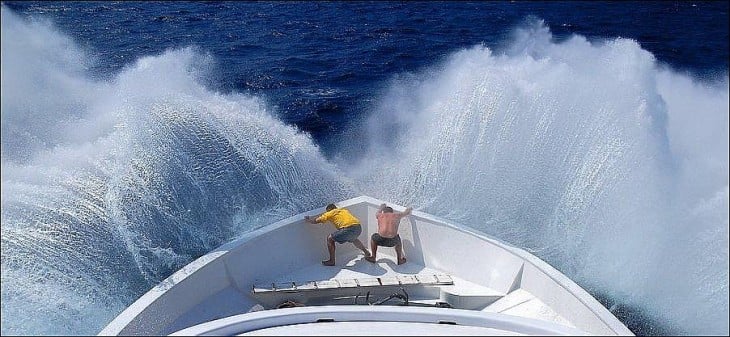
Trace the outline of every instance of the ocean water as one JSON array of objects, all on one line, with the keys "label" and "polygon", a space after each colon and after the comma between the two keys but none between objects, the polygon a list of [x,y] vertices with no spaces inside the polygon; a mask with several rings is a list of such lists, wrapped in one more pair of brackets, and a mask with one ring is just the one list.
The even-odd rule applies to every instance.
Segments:
[{"label": "ocean water", "polygon": [[94,335],[128,305],[174,271],[217,246],[274,221],[339,200],[364,194],[402,204],[467,225],[527,250],[556,267],[596,297],[637,335],[728,335],[728,2],[573,2],[3,2],[1,10],[2,214],[2,305],[0,334],[7,335]]}]

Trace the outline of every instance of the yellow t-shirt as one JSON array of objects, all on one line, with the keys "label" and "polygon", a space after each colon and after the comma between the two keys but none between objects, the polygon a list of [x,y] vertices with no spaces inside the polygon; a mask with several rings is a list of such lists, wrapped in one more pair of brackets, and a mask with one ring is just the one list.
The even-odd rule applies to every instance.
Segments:
[{"label": "yellow t-shirt", "polygon": [[360,224],[360,221],[346,209],[337,208],[324,213],[315,220],[319,222],[331,221],[337,229],[349,227],[355,225]]}]

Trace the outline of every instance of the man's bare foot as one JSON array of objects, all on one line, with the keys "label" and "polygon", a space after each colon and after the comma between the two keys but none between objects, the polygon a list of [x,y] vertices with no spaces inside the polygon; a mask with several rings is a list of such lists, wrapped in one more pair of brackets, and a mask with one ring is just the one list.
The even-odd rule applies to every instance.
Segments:
[{"label": "man's bare foot", "polygon": [[326,266],[333,266],[335,265],[335,261],[333,260],[324,260],[326,261],[321,261],[322,264]]},{"label": "man's bare foot", "polygon": [[396,264],[401,265],[407,262],[406,258],[404,257],[405,258],[401,258],[398,262],[398,263]]},{"label": "man's bare foot", "polygon": [[366,250],[365,252],[364,250],[364,254],[366,258],[371,257],[371,253],[370,252]]},{"label": "man's bare foot", "polygon": [[375,257],[369,256],[364,258],[366,259],[364,260],[366,260],[372,263],[375,263],[376,261]]}]

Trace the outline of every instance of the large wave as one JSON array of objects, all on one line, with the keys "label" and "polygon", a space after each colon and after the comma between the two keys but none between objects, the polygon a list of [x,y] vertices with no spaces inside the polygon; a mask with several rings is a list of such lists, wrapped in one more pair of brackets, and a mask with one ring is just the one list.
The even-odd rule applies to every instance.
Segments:
[{"label": "large wave", "polygon": [[445,62],[417,74],[401,74],[393,80],[368,121],[357,126],[368,130],[371,147],[357,165],[338,165],[325,159],[309,136],[275,119],[264,99],[247,95],[214,93],[202,84],[216,64],[213,58],[193,47],[141,58],[107,81],[87,72],[95,59],[48,23],[25,21],[2,7],[2,334],[95,334],[126,306],[163,278],[201,254],[238,235],[273,221],[361,193],[412,206],[481,230],[529,250],[552,264],[592,293],[610,297],[614,302],[638,307],[676,333],[728,334],[728,75],[716,83],[699,82],[662,66],[633,40],[615,39],[591,42],[578,35],[558,44],[542,22],[533,22],[518,30],[506,49],[497,53],[482,45],[456,52]]},{"label": "large wave", "polygon": [[272,117],[266,104],[258,98],[239,94],[223,95],[205,89],[199,81],[214,64],[211,58],[191,47],[140,59],[109,81],[97,82],[85,71],[93,60],[46,22],[26,22],[2,7],[2,334],[96,334],[121,310],[162,279],[195,258],[239,234],[287,216],[355,195],[350,182],[344,180],[333,165],[327,163],[310,137]]},{"label": "large wave", "polygon": [[[367,124],[371,150],[349,174],[362,183],[365,194],[405,204],[464,223],[526,249],[543,258],[597,296],[608,296],[613,308],[639,308],[640,317],[623,317],[625,323],[643,333],[728,334],[728,74],[720,80],[701,82],[667,68],[633,40],[620,38],[591,41],[575,35],[558,44],[542,21],[534,19],[515,32],[508,46],[497,54],[483,45],[454,53],[444,63],[417,74],[395,76]],[[634,319],[662,321],[659,327]]]}]

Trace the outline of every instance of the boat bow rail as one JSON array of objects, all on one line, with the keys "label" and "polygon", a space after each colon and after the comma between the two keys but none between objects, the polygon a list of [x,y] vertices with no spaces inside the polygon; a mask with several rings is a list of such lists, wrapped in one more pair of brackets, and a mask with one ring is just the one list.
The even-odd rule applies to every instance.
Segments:
[{"label": "boat bow rail", "polygon": [[214,335],[244,335],[248,334],[265,335],[339,335],[350,330],[350,335],[368,331],[382,335],[403,335],[418,336],[439,334],[444,335],[562,335],[573,336],[588,335],[585,331],[555,323],[515,316],[491,313],[481,313],[468,310],[413,307],[376,306],[315,306],[269,310],[234,316],[204,323],[172,333],[171,336]]}]

